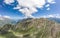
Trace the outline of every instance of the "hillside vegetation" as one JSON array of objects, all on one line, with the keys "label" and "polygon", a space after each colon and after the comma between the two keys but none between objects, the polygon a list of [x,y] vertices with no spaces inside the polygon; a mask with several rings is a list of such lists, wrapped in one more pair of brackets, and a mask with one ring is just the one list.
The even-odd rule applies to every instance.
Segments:
[{"label": "hillside vegetation", "polygon": [[0,38],[60,38],[60,24],[54,21],[49,20],[45,18],[35,19],[29,18],[31,19],[24,19],[18,22],[17,23],[16,25],[6,24],[2,27],[0,27]]}]

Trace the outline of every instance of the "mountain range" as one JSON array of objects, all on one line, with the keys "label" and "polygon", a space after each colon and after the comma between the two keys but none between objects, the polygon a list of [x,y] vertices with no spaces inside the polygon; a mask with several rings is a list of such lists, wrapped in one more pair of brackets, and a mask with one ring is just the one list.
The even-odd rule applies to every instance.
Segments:
[{"label": "mountain range", "polygon": [[0,26],[2,26],[6,24],[14,24],[12,25],[16,24],[17,21],[13,19],[1,17],[0,20]]},{"label": "mountain range", "polygon": [[59,23],[60,23],[60,18],[48,18],[49,20],[53,20]]},{"label": "mountain range", "polygon": [[[58,20],[57,18],[36,18],[36,19],[35,18],[26,18],[26,19],[18,20],[18,22],[17,21],[15,25],[12,25],[12,21],[11,24],[9,24],[11,20],[11,19],[10,20],[8,19],[8,22],[6,22],[7,19],[4,22],[6,22],[7,24],[5,24],[3,27],[0,27],[0,37],[2,37],[2,38],[60,38],[60,24],[59,21],[55,21]],[[56,20],[55,19],[56,19]],[[9,22],[9,23],[8,22]]]}]

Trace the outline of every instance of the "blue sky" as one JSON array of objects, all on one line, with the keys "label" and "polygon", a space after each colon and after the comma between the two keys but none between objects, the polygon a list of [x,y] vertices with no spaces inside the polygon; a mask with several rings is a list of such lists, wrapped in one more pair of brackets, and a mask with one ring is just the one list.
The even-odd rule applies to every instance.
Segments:
[{"label": "blue sky", "polygon": [[[9,16],[13,18],[22,18],[26,16],[19,11],[12,8],[15,8],[13,7],[17,7],[16,6],[18,3],[17,4],[16,0],[15,1],[14,3],[13,3],[10,5],[3,2],[5,0],[0,0],[0,15],[5,16]],[[49,5],[50,10],[45,10],[48,8],[44,7],[42,8],[44,9],[41,9],[37,8],[38,12],[31,15],[35,16],[33,17],[38,17],[46,15],[51,15],[56,14],[60,14],[60,0],[55,0],[56,3],[54,4],[50,4],[50,7]]]}]

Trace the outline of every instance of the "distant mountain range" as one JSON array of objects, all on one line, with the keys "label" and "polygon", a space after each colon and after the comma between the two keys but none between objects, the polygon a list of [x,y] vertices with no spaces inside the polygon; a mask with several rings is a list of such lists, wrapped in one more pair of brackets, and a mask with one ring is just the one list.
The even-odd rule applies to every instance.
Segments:
[{"label": "distant mountain range", "polygon": [[14,24],[12,25],[16,24],[17,21],[13,19],[7,18],[0,18],[0,26],[2,26],[6,24]]},{"label": "distant mountain range", "polygon": [[56,22],[60,23],[60,18],[49,18],[47,19],[52,20]]},{"label": "distant mountain range", "polygon": [[[3,26],[5,24],[13,24],[13,25],[19,22],[24,22],[24,21],[33,19],[34,18],[29,18],[16,20],[8,18],[0,18],[0,26]],[[46,19],[52,20],[56,22],[60,23],[60,18],[48,18]]]},{"label": "distant mountain range", "polygon": [[[60,18],[57,18],[51,17],[46,19],[53,21],[60,23]],[[35,18],[25,18],[27,19],[22,19],[17,22],[21,22],[20,21],[22,22],[28,20],[34,19]],[[40,19],[41,18],[37,18],[35,19]],[[42,18],[43,18],[43,17],[42,16]]]}]

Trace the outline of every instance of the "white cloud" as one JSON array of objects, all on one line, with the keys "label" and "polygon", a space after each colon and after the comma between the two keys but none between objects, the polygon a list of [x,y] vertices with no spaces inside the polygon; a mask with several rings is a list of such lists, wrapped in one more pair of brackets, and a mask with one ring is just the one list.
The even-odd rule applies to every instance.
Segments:
[{"label": "white cloud", "polygon": [[[38,11],[36,8],[42,8],[43,6],[44,4],[45,6],[45,2],[46,4],[45,0],[17,0],[18,2],[18,6],[14,8],[19,9],[19,12],[20,11],[27,17],[33,17],[32,14]],[[24,8],[21,9],[22,6]],[[19,7],[20,7],[21,8],[19,8]]]},{"label": "white cloud", "polygon": [[[52,4],[56,2],[53,0],[46,0],[48,1],[44,0],[17,0],[18,4],[17,6],[12,9],[19,9],[19,11],[23,13],[26,17],[34,17],[31,15],[37,12],[38,12],[37,8],[41,8],[39,9],[43,8],[46,3]],[[6,0],[4,1],[6,4],[10,4],[14,2],[14,0]],[[46,7],[47,7],[51,5],[46,5]],[[50,8],[46,9],[49,10],[50,10]],[[23,7],[23,8],[22,9],[22,7]]]},{"label": "white cloud", "polygon": [[55,15],[49,15],[46,17],[55,17]]},{"label": "white cloud", "polygon": [[4,16],[2,17],[10,19],[12,17],[8,16]]},{"label": "white cloud", "polygon": [[48,3],[52,4],[56,3],[55,0],[47,0]]},{"label": "white cloud", "polygon": [[50,8],[45,9],[48,10],[50,10]]},{"label": "white cloud", "polygon": [[58,14],[51,14],[49,15],[45,15],[40,17],[47,18],[51,18],[49,17],[56,18],[60,18],[60,15]]},{"label": "white cloud", "polygon": [[45,4],[45,7],[49,7],[50,5],[51,4],[47,4],[46,6]]},{"label": "white cloud", "polygon": [[5,18],[10,19],[12,18],[9,16],[4,16],[0,15],[0,20],[5,20]]},{"label": "white cloud", "polygon": [[10,4],[14,2],[14,0],[5,0],[3,1],[7,4]]},{"label": "white cloud", "polygon": [[1,18],[1,14],[0,16]]}]

